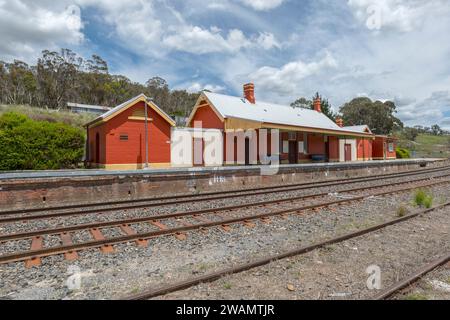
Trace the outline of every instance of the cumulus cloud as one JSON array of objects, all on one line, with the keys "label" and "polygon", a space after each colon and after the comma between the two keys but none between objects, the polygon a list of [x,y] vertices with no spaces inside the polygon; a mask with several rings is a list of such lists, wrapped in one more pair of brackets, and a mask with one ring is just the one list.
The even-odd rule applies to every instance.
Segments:
[{"label": "cumulus cloud", "polygon": [[435,91],[427,98],[418,102],[410,104],[401,108],[400,107],[399,116],[410,125],[421,124],[430,126],[434,124],[438,124],[448,130],[450,127],[449,117],[446,117],[445,114],[450,114],[450,95],[449,91]]},{"label": "cumulus cloud", "polygon": [[250,79],[255,82],[259,90],[269,91],[273,94],[277,94],[281,96],[286,95],[292,95],[298,92],[298,88],[302,85],[302,81],[306,78],[320,75],[323,72],[337,67],[337,62],[330,53],[326,53],[325,57],[317,61],[307,63],[300,60],[288,63],[278,68],[266,66],[260,68],[249,76]]},{"label": "cumulus cloud", "polygon": [[280,47],[272,34],[262,33],[257,37],[247,38],[241,30],[235,29],[230,30],[226,37],[222,36],[220,29],[213,27],[209,29],[203,29],[197,26],[186,26],[174,33],[163,38],[163,42],[167,47],[182,51],[198,54],[202,54],[218,52],[235,52],[244,48],[257,47],[268,50],[274,47]]},{"label": "cumulus cloud", "polygon": [[84,40],[84,36],[82,32],[83,26],[80,15],[80,11],[78,7],[70,4],[68,1],[62,1],[56,4],[46,1],[39,3],[35,1],[25,0],[0,0],[0,55],[4,58],[17,58],[26,60],[38,52],[43,49],[52,49],[56,48],[62,44],[79,44]]},{"label": "cumulus cloud", "polygon": [[206,90],[217,93],[223,92],[225,89],[225,87],[218,85],[214,85],[210,84],[202,85],[202,84],[198,82],[194,82],[190,84],[186,90],[191,93],[195,93],[199,92],[203,90]]},{"label": "cumulus cloud", "polygon": [[267,11],[275,8],[280,6],[284,1],[285,0],[238,0],[243,4],[252,8],[259,11]]},{"label": "cumulus cloud", "polygon": [[390,28],[406,32],[411,31],[422,25],[424,19],[431,14],[438,11],[442,4],[446,4],[441,0],[432,0],[428,1],[416,0],[348,0],[348,5],[353,11],[355,15],[361,22],[365,23],[368,28],[372,30],[388,29]]}]

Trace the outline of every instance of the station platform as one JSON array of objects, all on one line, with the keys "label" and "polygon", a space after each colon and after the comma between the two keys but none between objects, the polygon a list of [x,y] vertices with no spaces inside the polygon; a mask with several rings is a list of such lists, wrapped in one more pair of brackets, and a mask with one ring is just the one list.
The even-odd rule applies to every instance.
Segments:
[{"label": "station platform", "polygon": [[[234,166],[212,167],[177,168],[159,169],[155,169],[127,170],[119,171],[92,169],[90,170],[83,169],[77,170],[57,170],[0,172],[0,181],[4,180],[25,179],[60,178],[112,176],[162,176],[160,175],[173,176],[188,175],[190,176],[210,174],[223,174],[223,175],[240,173],[251,174],[258,174],[265,166],[255,165],[253,166]],[[319,171],[359,168],[365,168],[389,166],[414,165],[415,164],[425,166],[432,163],[447,161],[449,159],[431,158],[419,158],[417,159],[381,160],[365,161],[326,163],[311,163],[290,165],[286,164],[278,166],[280,172],[290,171],[294,170],[298,172]]]},{"label": "station platform", "polygon": [[105,201],[120,200],[146,199],[156,197],[164,197],[185,194],[196,194],[208,192],[216,192],[279,185],[301,184],[331,180],[337,181],[348,178],[390,174],[446,166],[450,163],[448,159],[409,159],[401,160],[331,163],[315,163],[291,165],[281,165],[267,175],[267,166],[246,166],[207,168],[202,167],[121,171],[93,170],[28,171],[18,172],[0,172],[0,210],[6,210],[28,208],[41,208],[64,204],[99,203]]}]

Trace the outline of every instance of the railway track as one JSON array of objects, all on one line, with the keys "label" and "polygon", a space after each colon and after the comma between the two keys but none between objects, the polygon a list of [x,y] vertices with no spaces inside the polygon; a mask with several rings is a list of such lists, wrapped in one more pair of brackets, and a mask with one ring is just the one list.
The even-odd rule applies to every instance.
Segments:
[{"label": "railway track", "polygon": [[[225,191],[204,193],[193,195],[190,194],[164,197],[128,200],[113,201],[101,203],[97,203],[74,205],[67,205],[54,207],[21,209],[16,210],[0,211],[0,224],[21,221],[26,221],[71,216],[113,212],[118,210],[143,209],[162,206],[204,201],[231,199],[277,193],[305,190],[309,189],[329,187],[360,183],[378,181],[382,178],[387,178],[392,179],[427,174],[444,172],[450,170],[450,166],[443,167],[410,171],[401,173],[377,175],[369,177],[352,178],[328,181],[286,185],[282,185],[241,190],[231,190]],[[29,215],[37,212],[45,212],[47,213]]]},{"label": "railway track", "polygon": [[419,280],[424,276],[430,272],[443,265],[450,261],[450,253],[448,253],[433,261],[428,264],[417,270],[406,278],[394,284],[374,297],[373,296],[373,300],[383,300],[387,299],[391,297],[405,288],[413,284]]},{"label": "railway track", "polygon": [[[326,246],[343,242],[347,240],[359,237],[385,228],[389,226],[398,224],[429,213],[442,208],[450,206],[450,201],[441,205],[386,222],[361,230],[313,244],[308,246],[297,248],[280,254],[268,256],[251,262],[235,266],[169,285],[154,289],[147,290],[140,293],[128,296],[123,298],[125,300],[141,300],[150,299],[186,289],[204,283],[213,282],[225,276],[242,272],[269,264],[275,261],[305,254]],[[405,279],[395,284],[372,298],[376,300],[385,299],[417,280],[425,274],[450,261],[450,254],[448,253],[424,267]]]},{"label": "railway track", "polygon": [[[45,229],[19,233],[1,235],[0,240],[2,244],[6,242],[26,239],[31,240],[31,250],[0,255],[0,264],[22,261],[29,267],[40,264],[40,258],[60,254],[65,254],[67,260],[77,259],[77,251],[94,248],[100,248],[105,253],[113,251],[113,245],[133,241],[140,246],[146,246],[150,238],[168,235],[174,235],[181,239],[185,238],[185,232],[218,226],[229,232],[232,224],[242,223],[249,227],[253,226],[256,219],[267,223],[271,217],[282,217],[289,214],[302,214],[307,210],[314,209],[362,200],[369,197],[386,195],[401,192],[406,192],[421,187],[428,187],[450,183],[450,180],[442,179],[449,176],[450,174],[442,174],[439,179],[425,184],[410,185],[430,179],[424,178],[411,181],[379,185],[363,188],[348,189],[340,192],[348,194],[343,199],[328,201],[322,201],[312,204],[295,204],[278,211],[280,204],[315,198],[328,197],[328,194],[318,194],[293,198],[268,201],[243,205],[159,215],[105,222],[98,222],[59,228]],[[239,210],[244,207],[253,211],[263,209],[269,205],[275,205],[277,210],[273,210],[257,214],[241,214],[233,217],[230,213],[234,210]],[[46,248],[42,247],[45,235],[59,235],[63,245]],[[88,231],[94,240],[78,243],[72,243],[72,233],[81,231]],[[120,229],[122,236],[107,238],[102,234],[101,229],[108,227],[115,227]],[[147,232],[136,232],[131,225],[138,223],[149,223],[158,230]],[[348,196],[352,193],[389,187],[408,184],[406,188],[366,193],[361,195]],[[175,227],[167,226],[169,219],[175,223]],[[186,218],[192,219],[187,222]]]}]

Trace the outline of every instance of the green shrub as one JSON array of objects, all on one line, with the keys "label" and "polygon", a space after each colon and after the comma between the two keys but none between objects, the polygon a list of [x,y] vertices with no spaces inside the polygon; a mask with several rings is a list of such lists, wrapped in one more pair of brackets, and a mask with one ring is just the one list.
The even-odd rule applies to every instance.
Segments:
[{"label": "green shrub", "polygon": [[396,150],[396,152],[397,158],[402,159],[406,159],[411,158],[411,156],[410,151],[404,148],[397,147]]},{"label": "green shrub", "polygon": [[424,190],[420,189],[418,190],[417,190],[414,196],[414,203],[418,206],[423,206],[427,208],[431,208],[433,203],[433,196],[425,192]]},{"label": "green shrub", "polygon": [[82,130],[62,123],[52,123],[45,121],[38,121],[32,120],[25,116],[14,112],[10,112],[3,114],[0,118],[0,170],[34,170],[57,169],[73,168],[77,167],[81,160],[84,152],[84,134]]}]

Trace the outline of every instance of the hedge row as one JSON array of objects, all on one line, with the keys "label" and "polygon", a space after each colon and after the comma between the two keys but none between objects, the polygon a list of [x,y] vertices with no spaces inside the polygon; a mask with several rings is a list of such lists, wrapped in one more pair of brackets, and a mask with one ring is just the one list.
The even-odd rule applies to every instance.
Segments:
[{"label": "hedge row", "polygon": [[84,134],[82,130],[62,123],[52,123],[45,121],[39,121],[33,120],[22,114],[11,112],[3,114],[0,118],[0,170],[30,170],[63,169],[76,168],[82,160],[84,149]]},{"label": "hedge row", "polygon": [[407,159],[411,158],[411,155],[409,150],[402,148],[398,148],[400,147],[396,148],[396,152],[397,158],[402,159]]}]

